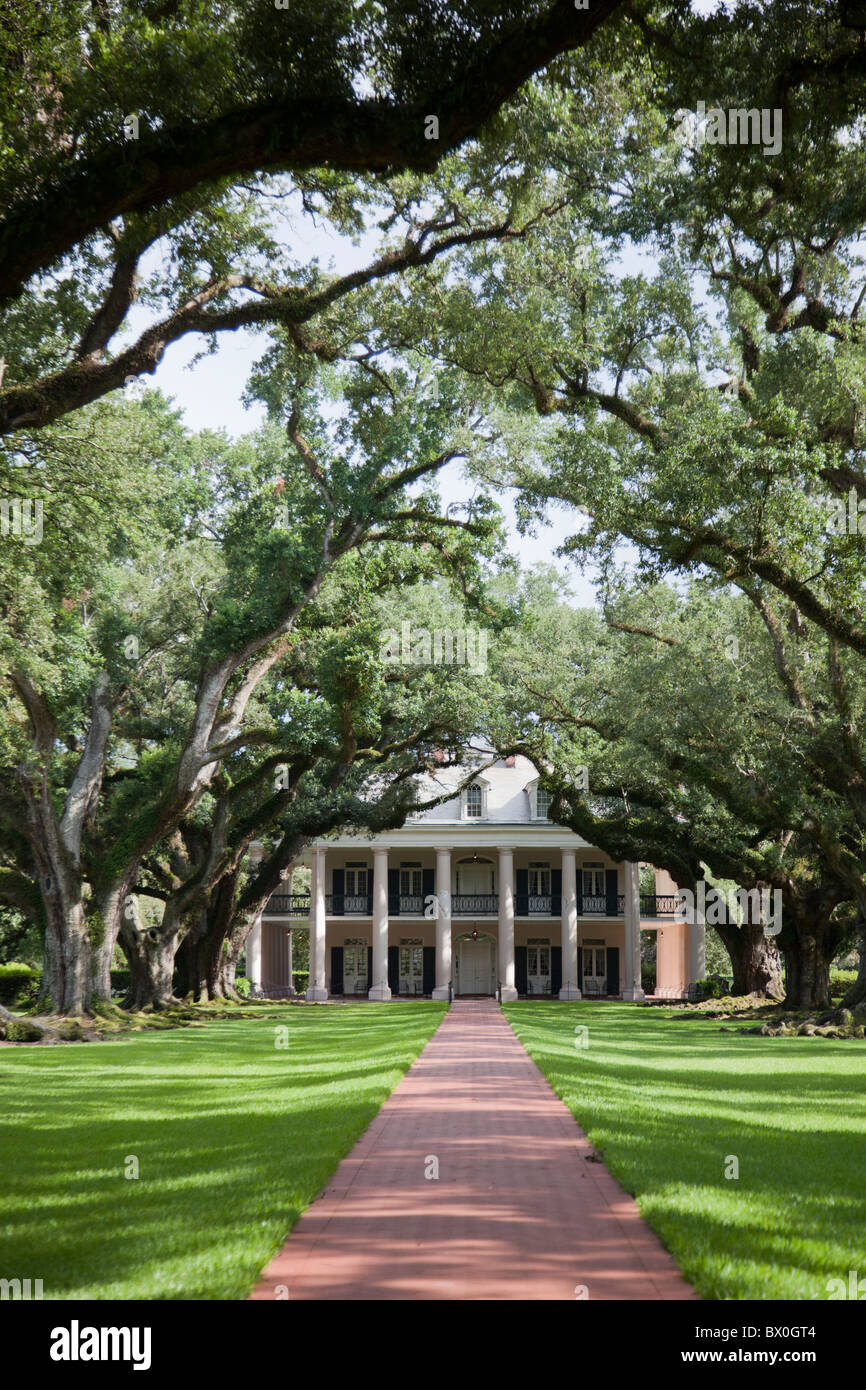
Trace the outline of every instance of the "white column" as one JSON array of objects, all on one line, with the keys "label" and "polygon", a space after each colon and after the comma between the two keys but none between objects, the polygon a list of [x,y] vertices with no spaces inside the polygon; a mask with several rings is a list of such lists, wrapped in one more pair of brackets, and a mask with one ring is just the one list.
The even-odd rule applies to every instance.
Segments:
[{"label": "white column", "polygon": [[436,984],[432,995],[432,999],[445,1000],[449,999],[449,985],[452,978],[452,930],[451,907],[451,848],[437,848],[436,855],[435,887],[436,897]]},{"label": "white column", "polygon": [[567,849],[562,851],[561,945],[562,953],[562,986],[559,993],[560,1000],[579,1000],[582,996],[578,984],[577,885],[576,856],[574,850]]},{"label": "white column", "polygon": [[289,928],[287,940],[288,962],[288,984],[290,995],[294,996],[295,992],[293,982],[293,929]]},{"label": "white column", "polygon": [[328,996],[325,979],[326,919],[325,886],[325,849],[315,848],[312,857],[310,925],[310,967],[309,984],[305,997],[308,1001],[321,1002],[327,1000]]},{"label": "white column", "polygon": [[705,910],[704,894],[698,894],[692,922],[686,922],[686,930],[688,934],[688,985],[694,985],[699,980],[706,979]]},{"label": "white column", "polygon": [[262,917],[261,912],[256,918],[247,938],[246,943],[246,976],[254,990],[261,990],[262,980]]},{"label": "white column", "polygon": [[644,1000],[645,996],[641,986],[639,868],[638,863],[627,861],[624,866],[625,890],[625,957],[624,961],[622,999],[632,1001]]},{"label": "white column", "polygon": [[388,981],[388,933],[389,929],[387,877],[388,871],[388,848],[376,847],[374,851],[373,892],[373,962],[372,985],[368,995],[370,1000],[380,1002],[390,1000],[392,996]]},{"label": "white column", "polygon": [[513,849],[506,847],[499,847],[499,889],[498,893],[499,915],[499,951],[498,974],[501,985],[501,998],[503,1002],[516,1000],[518,995],[515,984],[514,945],[514,882]]},{"label": "white column", "polygon": [[[287,951],[288,949],[288,983],[289,991],[291,996],[295,995],[293,980],[293,928],[290,928],[288,932]],[[287,891],[291,905],[293,890],[293,873],[290,869],[287,879]]]}]

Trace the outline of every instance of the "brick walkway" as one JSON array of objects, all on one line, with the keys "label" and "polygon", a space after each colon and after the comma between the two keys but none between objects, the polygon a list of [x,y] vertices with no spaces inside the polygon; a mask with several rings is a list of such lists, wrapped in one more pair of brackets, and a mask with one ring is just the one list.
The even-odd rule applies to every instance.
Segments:
[{"label": "brick walkway", "polygon": [[[299,1220],[285,1246],[264,1271],[252,1299],[288,1298],[355,1300],[414,1299],[493,1300],[555,1299],[628,1300],[697,1298],[666,1251],[602,1163],[589,1160],[591,1145],[523,1048],[494,1002],[455,1001],[437,1032],[315,1202]],[[432,1156],[438,1159],[439,1180],[424,1178]]]}]

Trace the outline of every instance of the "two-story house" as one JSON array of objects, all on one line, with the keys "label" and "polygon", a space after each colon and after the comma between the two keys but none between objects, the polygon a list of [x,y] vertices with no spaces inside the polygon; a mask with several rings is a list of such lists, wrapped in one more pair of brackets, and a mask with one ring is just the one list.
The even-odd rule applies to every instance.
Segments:
[{"label": "two-story house", "polygon": [[503,1000],[536,995],[572,1000],[591,995],[641,1000],[640,930],[657,930],[657,994],[678,998],[704,974],[703,926],[675,920],[676,887],[667,874],[656,873],[656,893],[640,894],[638,863],[619,863],[548,818],[548,802],[534,766],[521,756],[496,761],[466,785],[467,769],[443,768],[426,780],[421,793],[427,798],[455,794],[384,835],[336,834],[311,846],[304,860],[311,868],[310,896],[281,892],[273,896],[247,943],[247,972],[254,987],[275,998],[291,992],[291,936],[306,922],[310,935],[310,979],[306,999],[319,1002],[335,996],[360,996],[380,1001],[400,996],[497,996]]}]

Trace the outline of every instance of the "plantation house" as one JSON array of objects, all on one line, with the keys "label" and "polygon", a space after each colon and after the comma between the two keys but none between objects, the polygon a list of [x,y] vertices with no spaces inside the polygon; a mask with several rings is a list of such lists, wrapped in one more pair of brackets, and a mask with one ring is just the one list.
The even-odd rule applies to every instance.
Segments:
[{"label": "plantation house", "polygon": [[276,892],[247,940],[247,973],[254,987],[275,998],[291,992],[291,935],[306,918],[310,935],[309,1001],[323,1001],[332,996],[362,996],[381,1001],[398,996],[497,996],[506,1001],[522,996],[641,998],[640,930],[657,930],[657,994],[678,998],[704,974],[704,926],[675,920],[676,886],[667,874],[655,873],[655,894],[640,894],[638,863],[617,863],[574,833],[547,820],[548,802],[533,764],[520,756],[498,761],[465,786],[467,769],[444,769],[424,781],[423,794],[429,798],[454,789],[454,795],[382,836],[338,834],[313,844],[304,859],[311,867],[311,895]]}]

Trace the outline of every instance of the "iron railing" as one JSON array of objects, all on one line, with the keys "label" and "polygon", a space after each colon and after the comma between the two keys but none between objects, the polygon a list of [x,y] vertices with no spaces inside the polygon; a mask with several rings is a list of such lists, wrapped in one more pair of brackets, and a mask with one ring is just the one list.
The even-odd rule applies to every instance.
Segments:
[{"label": "iron railing", "polygon": [[679,900],[679,894],[661,895],[640,894],[640,917],[674,917]]},{"label": "iron railing", "polygon": [[265,909],[265,914],[272,914],[277,913],[283,915],[302,917],[308,917],[310,912],[310,895],[302,894],[275,893],[271,897]]},{"label": "iron railing", "polygon": [[[454,894],[451,901],[452,916],[494,915],[498,914],[499,894]],[[514,894],[514,907],[516,916],[559,916],[561,912],[561,899],[560,895]],[[306,894],[276,892],[269,899],[265,913],[306,919],[310,912],[310,896]],[[326,894],[326,914],[371,916],[373,908],[371,895]],[[592,895],[577,893],[577,915],[624,916],[624,895],[617,894],[615,910],[611,899],[605,894]],[[675,916],[679,900],[679,894],[656,895],[640,893],[640,914],[642,918],[670,918]],[[423,916],[425,900],[423,894],[389,896],[389,912],[394,915]]]},{"label": "iron railing", "polygon": [[467,915],[495,915],[498,911],[498,894],[454,894],[451,901],[452,916]]}]

